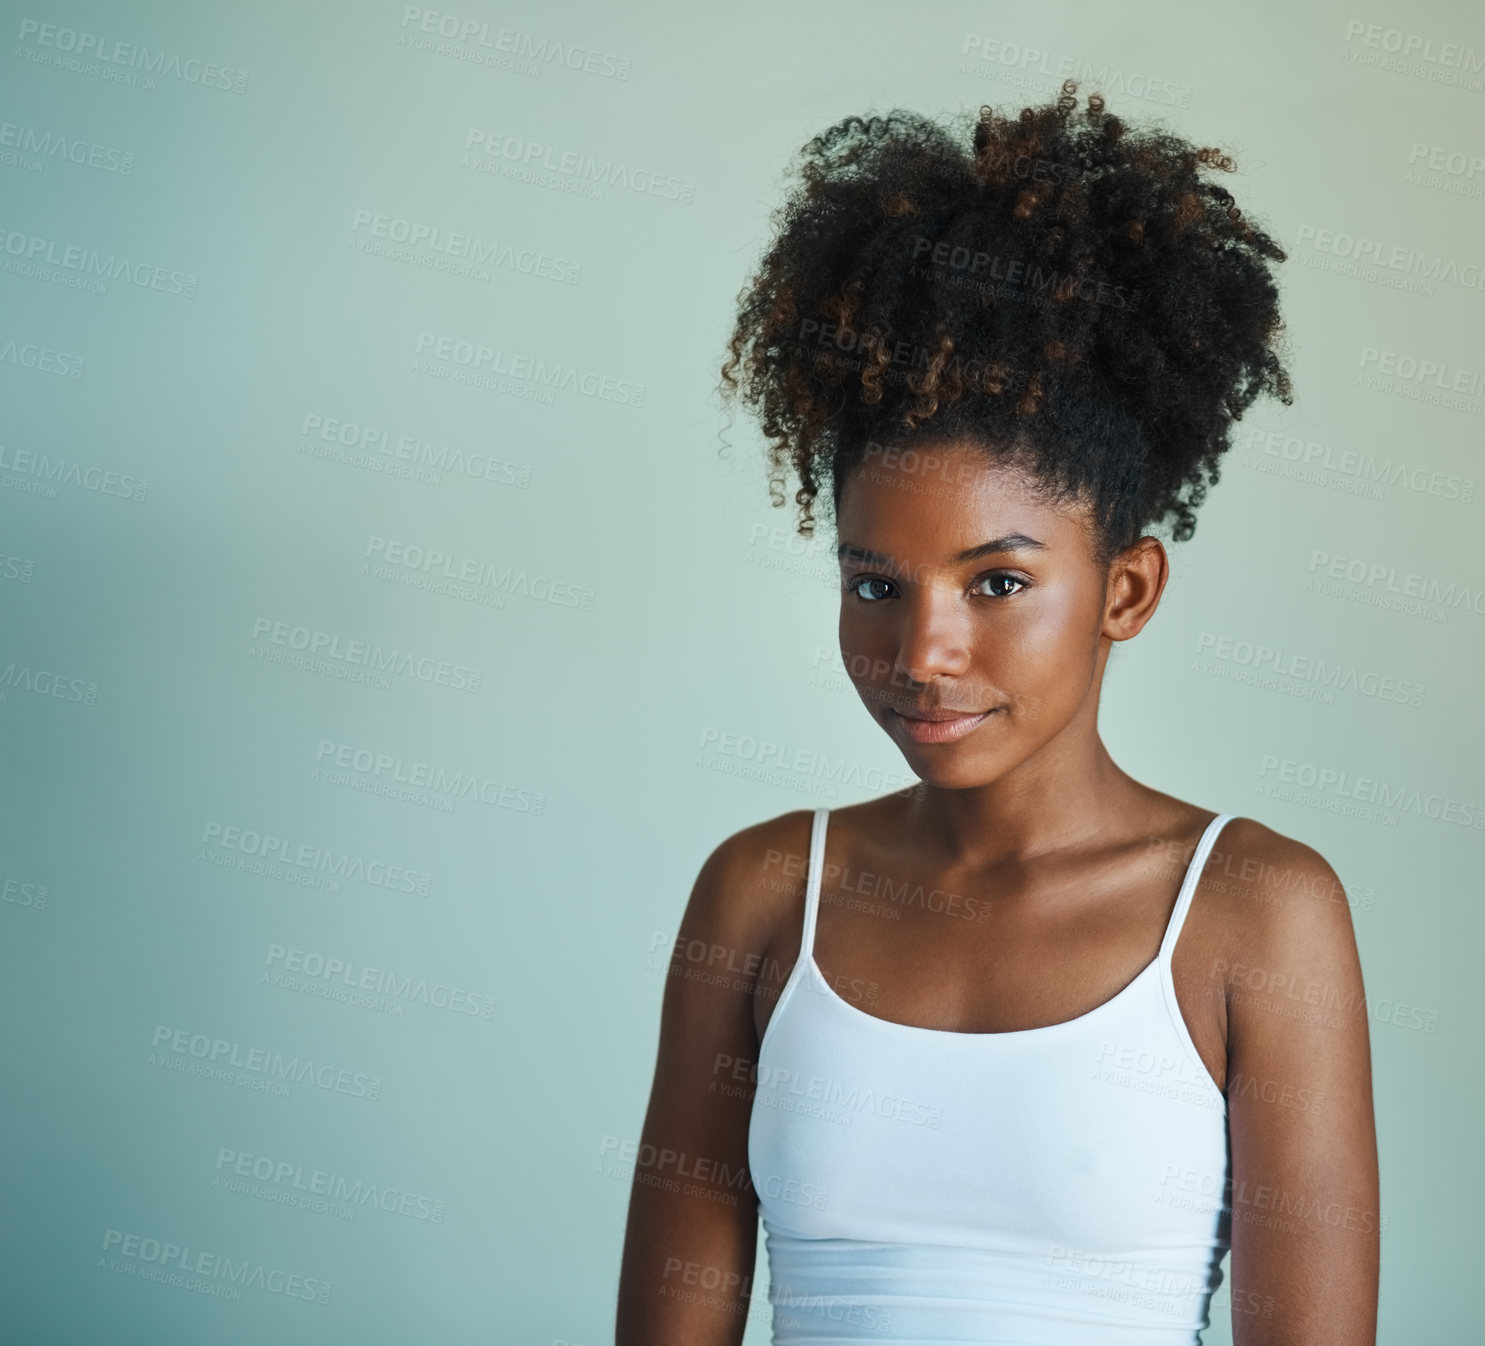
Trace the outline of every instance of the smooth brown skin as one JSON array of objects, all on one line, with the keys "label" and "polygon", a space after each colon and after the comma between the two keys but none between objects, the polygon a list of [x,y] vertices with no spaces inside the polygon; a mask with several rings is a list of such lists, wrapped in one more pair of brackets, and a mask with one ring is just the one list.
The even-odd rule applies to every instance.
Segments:
[{"label": "smooth brown skin", "polygon": [[[1039,1027],[1080,1016],[1114,996],[1156,956],[1186,864],[1213,813],[1137,783],[1113,762],[1097,732],[1098,697],[1111,644],[1134,637],[1153,616],[1170,572],[1158,539],[1142,537],[1104,572],[1094,565],[1084,508],[1047,501],[1023,477],[955,444],[939,444],[934,471],[877,462],[845,484],[838,520],[839,541],[880,559],[843,555],[840,644],[858,693],[923,783],[910,791],[831,811],[814,957],[839,994],[880,1019],[947,1031],[994,1032]],[[1172,959],[1178,1002],[1200,1056],[1227,1099],[1232,1152],[1230,1293],[1234,1346],[1375,1346],[1379,1260],[1379,1189],[1365,992],[1344,888],[1318,852],[1249,818],[1227,822],[1201,877]],[[751,1064],[799,948],[811,812],[801,808],[735,833],[702,865],[677,935],[721,950],[712,966],[731,968],[725,987],[682,974],[698,964],[678,959],[664,994],[658,1060],[641,1142],[715,1164],[721,1178],[691,1185],[737,1197],[734,1204],[639,1183],[633,1187],[619,1285],[616,1346],[735,1346],[743,1337],[746,1294],[707,1291],[721,1277],[750,1290],[757,1249],[757,1194],[724,1178],[746,1170],[751,1085],[737,1085],[732,1063]],[[989,901],[990,917],[975,921],[906,905],[894,920],[857,906],[863,874]],[[916,745],[894,721],[893,703],[995,711],[963,740]],[[1018,532],[1045,545],[958,560],[958,553]],[[644,1171],[674,1178],[678,1162]]]}]

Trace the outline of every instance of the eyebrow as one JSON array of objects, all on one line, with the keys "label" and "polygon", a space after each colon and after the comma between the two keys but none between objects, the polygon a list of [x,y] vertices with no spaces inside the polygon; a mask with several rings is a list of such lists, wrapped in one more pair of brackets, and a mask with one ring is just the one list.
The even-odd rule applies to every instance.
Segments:
[{"label": "eyebrow", "polygon": [[[1008,552],[1034,550],[1047,550],[1045,543],[1018,532],[1013,532],[958,553],[952,560],[954,564],[965,564],[989,555]],[[837,550],[838,560],[849,559],[870,564],[891,564],[894,559],[880,553],[858,547],[848,542],[841,542]]]}]

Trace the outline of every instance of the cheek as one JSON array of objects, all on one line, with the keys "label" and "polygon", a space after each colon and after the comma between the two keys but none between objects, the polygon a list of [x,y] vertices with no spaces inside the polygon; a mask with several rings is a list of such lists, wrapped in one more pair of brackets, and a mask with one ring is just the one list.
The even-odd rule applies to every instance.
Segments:
[{"label": "cheek", "polygon": [[893,651],[889,639],[878,624],[860,620],[843,612],[838,623],[838,653],[848,678],[858,685],[885,680],[891,668]]},{"label": "cheek", "polygon": [[1081,701],[1096,666],[1097,628],[1084,602],[1045,603],[1014,622],[1005,622],[985,631],[976,644],[975,665],[980,674],[1009,694],[1020,715],[1026,720],[1034,720],[1058,707],[1068,708]]},{"label": "cheek", "polygon": [[1014,613],[996,614],[998,620],[986,622],[975,638],[976,665],[1011,675],[1045,677],[1077,656],[1085,642],[1077,615],[1066,602],[1044,601]]},{"label": "cheek", "polygon": [[1076,666],[1089,663],[1096,653],[1099,622],[1101,610],[1096,601],[1098,596],[1075,588],[1059,586],[1042,592],[1042,602],[1027,611],[1016,633],[1026,658],[1040,660],[1054,660]]},{"label": "cheek", "polygon": [[889,624],[871,618],[858,610],[843,609],[838,620],[838,644],[847,669],[859,678],[869,676],[873,667],[885,659],[889,666],[895,650],[893,632]]},{"label": "cheek", "polygon": [[1038,614],[1037,619],[1022,626],[998,642],[1001,657],[1015,661],[1016,665],[1029,671],[1035,669],[1040,676],[1055,675],[1056,671],[1081,663],[1086,644],[1081,631],[1077,626],[1051,614]]}]

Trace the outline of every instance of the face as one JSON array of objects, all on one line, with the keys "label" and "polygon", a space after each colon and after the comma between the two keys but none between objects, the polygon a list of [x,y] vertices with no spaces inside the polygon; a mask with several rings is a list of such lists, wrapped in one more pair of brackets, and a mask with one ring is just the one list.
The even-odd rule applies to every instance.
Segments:
[{"label": "face", "polygon": [[1153,612],[1168,571],[1159,540],[1144,537],[1106,569],[1097,566],[1086,505],[1050,502],[1024,477],[968,447],[947,444],[867,460],[844,484],[837,516],[841,585],[839,635],[844,665],[868,710],[898,746],[913,771],[926,783],[960,789],[997,780],[1058,742],[1068,745],[1082,735],[1096,736],[1098,692],[1110,642],[1134,636]]}]

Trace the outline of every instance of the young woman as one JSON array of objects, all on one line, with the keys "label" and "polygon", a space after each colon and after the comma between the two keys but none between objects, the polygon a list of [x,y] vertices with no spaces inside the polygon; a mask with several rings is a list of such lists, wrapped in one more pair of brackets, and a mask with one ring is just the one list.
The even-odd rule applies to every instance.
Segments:
[{"label": "young woman", "polygon": [[810,1346],[859,1341],[1137,1346],[1197,1342],[1215,1303],[1229,1305],[1236,1346],[1368,1346],[1375,1338],[1380,1224],[1366,1001],[1345,891],[1320,854],[1256,821],[1174,798],[1121,771],[1100,739],[1096,715],[1108,655],[1152,619],[1170,572],[1155,525],[1187,539],[1233,422],[1261,392],[1291,401],[1271,264],[1285,255],[1209,176],[1233,161],[1158,129],[1129,127],[1067,82],[1056,103],[1006,118],[985,107],[965,138],[910,113],[843,121],[805,147],[801,184],[743,301],[723,382],[745,394],[770,439],[776,504],[787,465],[797,472],[804,535],[821,482],[829,484],[841,573],[840,647],[855,690],[920,781],[911,790],[843,808],[791,811],[728,837],[704,862],[680,924],[661,1019],[658,1061],[636,1163],[618,1297],[618,1346],[722,1346],[742,1341],[751,1299],[759,1214],[767,1237],[773,1342]]}]

